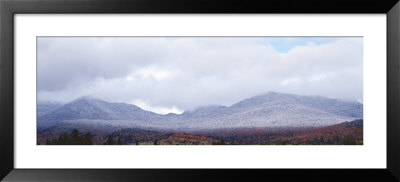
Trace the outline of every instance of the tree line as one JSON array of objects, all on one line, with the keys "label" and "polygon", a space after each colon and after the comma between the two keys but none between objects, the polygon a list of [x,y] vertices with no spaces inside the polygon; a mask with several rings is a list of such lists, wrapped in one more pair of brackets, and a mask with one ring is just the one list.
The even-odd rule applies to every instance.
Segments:
[{"label": "tree line", "polygon": [[67,132],[64,132],[63,135],[62,135],[55,139],[47,139],[46,141],[46,145],[93,145],[93,135],[89,132],[83,135],[81,135],[77,129],[73,129],[70,135],[67,134]]},{"label": "tree line", "polygon": [[[47,139],[46,141],[46,145],[93,145],[93,135],[89,132],[83,135],[80,134],[79,130],[75,129],[74,128],[69,136],[66,131],[62,135],[57,138],[53,139]],[[107,145],[122,145],[122,142],[120,138],[118,138],[117,142],[114,142],[114,138],[112,136],[108,136],[107,140],[102,144]]]}]

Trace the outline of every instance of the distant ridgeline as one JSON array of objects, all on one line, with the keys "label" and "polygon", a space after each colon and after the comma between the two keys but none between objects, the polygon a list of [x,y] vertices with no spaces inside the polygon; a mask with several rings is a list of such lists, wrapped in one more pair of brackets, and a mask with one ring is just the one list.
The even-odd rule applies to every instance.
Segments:
[{"label": "distant ridgeline", "polygon": [[174,145],[179,144],[197,145],[226,144],[362,144],[363,129],[362,125],[363,111],[363,105],[360,103],[322,97],[306,96],[270,92],[265,94],[243,100],[229,107],[221,106],[213,106],[203,107],[193,111],[180,114],[171,114],[163,115],[143,110],[135,105],[120,103],[111,103],[89,97],[82,98],[63,105],[55,103],[38,103],[38,116],[37,120],[38,144],[74,145],[101,144],[166,144]]}]

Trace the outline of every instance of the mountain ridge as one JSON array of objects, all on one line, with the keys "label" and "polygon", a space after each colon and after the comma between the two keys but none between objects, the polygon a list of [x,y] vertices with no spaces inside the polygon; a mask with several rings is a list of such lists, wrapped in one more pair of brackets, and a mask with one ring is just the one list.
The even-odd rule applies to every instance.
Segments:
[{"label": "mountain ridge", "polygon": [[267,92],[267,93],[244,99],[228,107],[224,106],[211,106],[201,107],[192,111],[186,111],[181,114],[169,114],[163,115],[144,110],[135,105],[122,103],[111,103],[92,97],[83,97],[68,103],[53,111],[43,115],[38,115],[38,129],[43,129],[53,127],[62,122],[73,122],[72,121],[84,123],[90,120],[100,120],[105,121],[109,120],[121,125],[126,126],[130,124],[135,127],[184,130],[216,129],[217,128],[257,127],[310,126],[325,126],[355,119],[359,119],[363,117],[363,104],[356,102],[345,101],[318,96],[304,96],[274,92]]}]

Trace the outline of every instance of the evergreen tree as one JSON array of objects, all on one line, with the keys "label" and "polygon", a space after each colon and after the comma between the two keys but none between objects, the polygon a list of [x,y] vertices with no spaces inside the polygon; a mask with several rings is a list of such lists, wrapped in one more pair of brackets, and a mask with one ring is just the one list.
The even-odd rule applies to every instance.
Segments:
[{"label": "evergreen tree", "polygon": [[110,135],[107,140],[106,145],[114,145],[114,141],[112,136]]},{"label": "evergreen tree", "polygon": [[64,141],[63,136],[59,136],[58,140],[56,142],[57,145],[63,145],[64,143]]},{"label": "evergreen tree", "polygon": [[93,135],[89,132],[82,136],[79,135],[79,131],[76,129],[75,129],[71,132],[71,136],[70,136],[65,132],[64,131],[63,135],[58,137],[58,139],[47,139],[46,142],[47,145],[93,145]]},{"label": "evergreen tree", "polygon": [[61,145],[68,145],[69,143],[69,138],[66,132],[64,132],[62,136],[60,136],[57,142],[56,143],[56,144]]},{"label": "evergreen tree", "polygon": [[313,145],[318,145],[319,143],[319,141],[317,137],[314,137],[314,138],[312,142]]},{"label": "evergreen tree", "polygon": [[71,142],[69,137],[67,133],[65,132],[64,131],[63,137],[63,141],[64,145],[70,145]]},{"label": "evergreen tree", "polygon": [[343,144],[346,145],[356,145],[357,144],[356,141],[355,141],[350,138],[345,138]]},{"label": "evergreen tree", "polygon": [[88,145],[93,145],[93,135],[89,132],[87,133],[83,136],[83,143],[81,144]]},{"label": "evergreen tree", "polygon": [[326,143],[325,142],[322,136],[321,136],[319,140],[319,144],[321,145]]},{"label": "evergreen tree", "polygon": [[341,144],[340,139],[340,137],[339,136],[335,136],[333,140],[334,143],[337,144]]},{"label": "evergreen tree", "polygon": [[117,145],[122,145],[122,143],[120,137],[118,137]]},{"label": "evergreen tree", "polygon": [[77,129],[73,129],[71,133],[71,144],[73,145],[77,145],[81,143],[81,139],[79,135],[79,131]]},{"label": "evergreen tree", "polygon": [[221,145],[225,145],[226,144],[223,138],[221,141]]},{"label": "evergreen tree", "polygon": [[158,144],[158,140],[156,138],[153,143],[154,145],[158,145],[157,142]]}]

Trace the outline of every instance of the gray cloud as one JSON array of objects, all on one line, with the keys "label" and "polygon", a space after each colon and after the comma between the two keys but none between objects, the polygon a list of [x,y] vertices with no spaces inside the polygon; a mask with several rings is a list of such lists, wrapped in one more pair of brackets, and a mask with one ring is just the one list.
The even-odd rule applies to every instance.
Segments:
[{"label": "gray cloud", "polygon": [[[362,101],[363,93],[363,59],[362,38],[337,37],[320,39],[301,38],[301,44],[292,37],[289,41],[294,42],[290,50],[285,52],[280,51],[278,38],[246,37],[176,37],[172,38],[154,37],[116,37],[102,38],[98,37],[72,38],[39,37],[38,42],[38,99],[67,102],[85,95],[95,96],[108,101],[132,103],[157,112],[161,112],[189,110],[204,105],[230,105],[242,99],[270,91],[276,91],[306,95],[320,95],[330,97]],[[283,43],[288,42],[285,38],[281,38]]]}]

